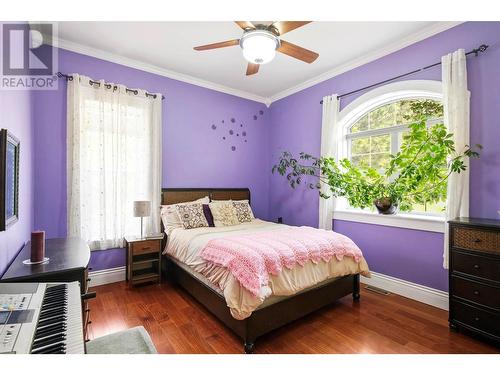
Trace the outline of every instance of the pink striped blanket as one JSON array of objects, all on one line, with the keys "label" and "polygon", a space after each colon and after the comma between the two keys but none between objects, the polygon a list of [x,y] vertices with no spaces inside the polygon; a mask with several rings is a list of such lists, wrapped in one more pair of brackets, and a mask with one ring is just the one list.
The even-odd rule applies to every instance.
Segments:
[{"label": "pink striped blanket", "polygon": [[200,253],[202,258],[219,266],[226,267],[242,286],[257,297],[262,286],[267,285],[270,275],[278,275],[284,267],[291,269],[297,265],[303,266],[308,260],[316,264],[320,261],[329,262],[333,256],[340,261],[345,256],[352,257],[358,263],[362,257],[362,252],[350,238],[335,232],[307,227],[290,227],[290,228],[271,231],[266,231],[214,239],[210,240]]}]

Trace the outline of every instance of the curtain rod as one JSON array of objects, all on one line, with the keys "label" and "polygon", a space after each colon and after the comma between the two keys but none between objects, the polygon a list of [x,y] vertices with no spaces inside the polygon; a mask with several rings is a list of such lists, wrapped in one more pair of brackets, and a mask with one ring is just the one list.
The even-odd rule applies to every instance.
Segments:
[{"label": "curtain rod", "polygon": [[[73,77],[60,72],[57,72],[57,76],[60,78],[64,77],[67,81],[72,81]],[[126,91],[134,93],[135,95],[139,94],[137,89],[132,89],[126,88]],[[109,89],[113,87],[113,88],[117,88],[119,86],[114,85],[114,86],[108,83],[104,83],[105,87]],[[90,84],[93,85],[100,85],[100,82],[98,81],[89,80]],[[145,94],[146,96],[156,98],[157,95],[146,92]],[[162,100],[166,99],[165,98],[162,94]]]},{"label": "curtain rod", "polygon": [[[356,93],[378,86],[410,75],[429,69],[433,67],[441,65],[441,61],[436,63],[432,64],[416,70],[393,77],[389,79],[384,80],[374,84],[369,85],[353,91],[340,95],[337,97],[339,100],[343,97],[349,96]],[[484,44],[482,44],[477,48],[470,51],[465,54],[467,56],[471,54],[478,56],[479,52],[484,53],[489,46]],[[321,100],[319,104],[323,104],[323,100]]]}]

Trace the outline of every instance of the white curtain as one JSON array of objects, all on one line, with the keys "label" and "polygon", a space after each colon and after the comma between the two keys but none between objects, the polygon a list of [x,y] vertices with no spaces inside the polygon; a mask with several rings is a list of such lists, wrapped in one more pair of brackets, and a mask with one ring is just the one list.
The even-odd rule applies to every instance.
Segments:
[{"label": "white curtain", "polygon": [[[337,159],[338,155],[338,143],[339,131],[338,127],[339,103],[337,95],[332,95],[323,97],[322,116],[321,147],[321,156],[330,157]],[[332,223],[334,206],[335,202],[333,196],[328,199],[319,198],[319,228],[330,230],[332,229]],[[327,185],[323,184],[322,183],[321,190],[324,194],[330,194],[330,191]]]},{"label": "white curtain", "polygon": [[92,249],[102,249],[122,247],[124,235],[140,235],[140,219],[133,217],[133,200],[151,200],[152,213],[150,217],[145,218],[145,233],[160,233],[159,213],[161,190],[161,155],[162,125],[161,114],[162,102],[161,95],[157,93],[156,98],[147,97],[145,91],[139,90],[131,92],[121,85],[106,86],[104,81],[99,81],[100,85],[90,84],[90,78],[74,74],[72,80],[68,82],[67,97],[67,183],[68,205],[68,235],[80,237],[87,241]]},{"label": "white curtain", "polygon": [[[470,145],[469,139],[470,127],[470,93],[467,88],[467,76],[465,51],[461,49],[452,53],[442,57],[442,76],[443,94],[444,122],[447,127],[449,132],[453,134],[453,139],[455,146],[457,152],[461,152],[465,149],[466,145]],[[453,173],[448,180],[447,198],[446,221],[462,216],[468,217],[469,213],[469,168],[465,171],[460,173]],[[443,252],[443,267],[448,269],[449,240],[448,225],[445,225],[444,254]],[[468,160],[465,160],[467,166],[468,168]]]}]

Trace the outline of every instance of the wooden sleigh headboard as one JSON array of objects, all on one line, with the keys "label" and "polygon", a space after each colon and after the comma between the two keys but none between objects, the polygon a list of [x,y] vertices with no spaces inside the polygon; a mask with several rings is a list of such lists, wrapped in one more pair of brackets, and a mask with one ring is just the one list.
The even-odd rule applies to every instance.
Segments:
[{"label": "wooden sleigh headboard", "polygon": [[209,196],[211,200],[248,200],[250,203],[250,190],[247,188],[162,188],[161,204],[164,205],[174,204],[192,201],[207,196]]}]

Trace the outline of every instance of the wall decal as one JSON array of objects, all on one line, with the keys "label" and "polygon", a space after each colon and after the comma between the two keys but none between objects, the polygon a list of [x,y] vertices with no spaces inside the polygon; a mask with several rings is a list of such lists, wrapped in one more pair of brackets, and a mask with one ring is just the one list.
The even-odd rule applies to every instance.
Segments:
[{"label": "wall decal", "polygon": [[261,120],[259,116],[264,116],[264,110],[260,110],[255,114],[251,114],[245,119],[239,119],[235,117],[228,117],[228,121],[226,123],[226,119],[221,119],[219,124],[224,124],[227,126],[219,126],[215,123],[208,123],[211,129],[217,132],[222,130],[223,134],[220,136],[219,140],[225,141],[228,140],[232,140],[228,147],[231,151],[235,152],[238,146],[238,142],[240,142],[240,145],[248,143],[249,135],[248,131],[251,130],[248,125],[248,121],[252,119],[258,122],[252,126],[257,126]]}]

